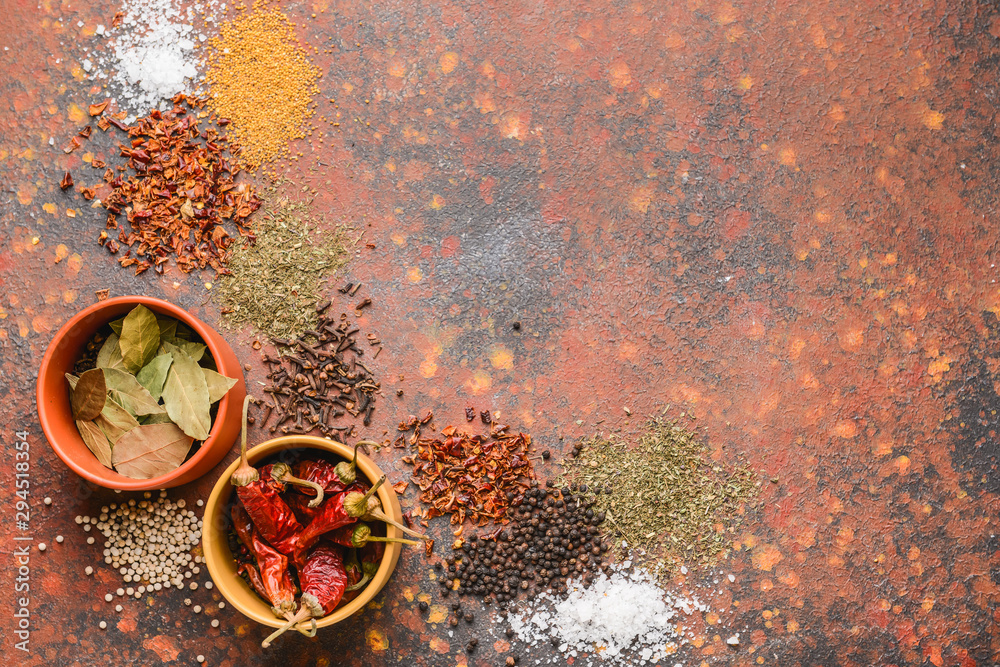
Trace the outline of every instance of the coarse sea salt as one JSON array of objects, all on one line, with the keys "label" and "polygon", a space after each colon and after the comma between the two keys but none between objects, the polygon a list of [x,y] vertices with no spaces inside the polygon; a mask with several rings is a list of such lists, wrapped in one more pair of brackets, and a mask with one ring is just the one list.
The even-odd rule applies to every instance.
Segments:
[{"label": "coarse sea salt", "polygon": [[520,641],[530,645],[553,641],[564,656],[575,657],[585,665],[598,664],[612,666],[654,663],[688,642],[678,625],[682,615],[708,611],[708,606],[695,596],[670,594],[663,590],[646,571],[639,568],[631,569],[628,563],[612,567],[610,576],[603,574],[586,587],[582,581],[571,582],[566,595],[557,597],[545,592],[508,616],[508,623]]},{"label": "coarse sea salt", "polygon": [[205,34],[194,26],[196,17],[207,25],[214,21],[215,1],[198,3],[182,8],[179,0],[124,0],[121,9],[123,17],[120,25],[108,32],[102,24],[94,33],[99,36],[111,37],[104,50],[91,52],[84,68],[95,79],[107,80],[119,107],[142,115],[154,108],[166,109],[168,100],[178,93],[197,92],[203,78],[200,73],[201,54],[196,45],[205,40]]}]

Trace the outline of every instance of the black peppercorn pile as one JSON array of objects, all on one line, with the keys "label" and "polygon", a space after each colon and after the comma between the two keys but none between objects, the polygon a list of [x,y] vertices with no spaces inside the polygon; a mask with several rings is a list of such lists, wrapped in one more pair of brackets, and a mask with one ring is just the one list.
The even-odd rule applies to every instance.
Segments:
[{"label": "black peppercorn pile", "polygon": [[604,513],[596,513],[593,508],[594,501],[573,495],[568,489],[542,488],[528,489],[521,504],[517,507],[511,524],[486,537],[472,536],[460,546],[460,552],[447,559],[447,569],[440,581],[442,596],[447,597],[452,590],[462,594],[470,594],[503,604],[515,599],[520,591],[527,591],[531,596],[544,589],[565,593],[569,580],[582,579],[588,584],[592,582],[596,572],[606,567],[603,558],[609,547],[603,541],[600,526],[605,517]]}]

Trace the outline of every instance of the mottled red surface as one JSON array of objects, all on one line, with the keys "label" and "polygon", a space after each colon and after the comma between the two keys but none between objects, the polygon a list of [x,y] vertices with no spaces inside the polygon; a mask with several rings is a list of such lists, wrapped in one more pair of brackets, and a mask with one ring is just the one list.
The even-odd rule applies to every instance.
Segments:
[{"label": "mottled red surface", "polygon": [[[682,650],[677,662],[740,665],[991,665],[1000,659],[997,431],[1000,329],[995,198],[1000,189],[996,132],[1000,16],[988,2],[687,2],[671,3],[533,2],[305,3],[290,9],[323,72],[317,130],[286,170],[295,189],[310,185],[328,219],[362,225],[375,250],[364,250],[347,270],[376,300],[361,322],[387,344],[375,364],[386,391],[368,435],[378,436],[408,414],[433,407],[440,425],[461,420],[466,404],[495,410],[554,450],[598,429],[637,430],[640,419],[669,405],[695,413],[720,461],[748,460],[770,480],[725,569],[737,573],[716,627],[701,625],[699,647]],[[258,648],[262,633],[230,608],[212,611],[222,628],[180,606],[181,593],[128,603],[119,620],[100,597],[118,579],[101,566],[93,579],[79,574],[100,553],[85,544],[72,518],[109,501],[106,492],[91,495],[46,447],[33,411],[33,373],[54,330],[101,289],[167,297],[214,324],[219,316],[197,276],[132,277],[93,242],[103,217],[56,187],[64,169],[80,171],[84,150],[65,156],[58,148],[81,126],[83,108],[104,96],[77,70],[97,23],[110,24],[113,4],[5,1],[0,116],[0,333],[3,442],[27,428],[32,449],[32,532],[37,540],[65,534],[68,541],[32,558],[32,664],[190,664],[200,652],[210,665],[501,664],[504,656],[483,610],[473,630],[423,622],[411,596],[435,590],[422,555],[409,551],[375,609],[311,642],[297,637],[264,656]],[[13,548],[13,474],[3,472],[0,543],[5,554]],[[257,364],[250,331],[226,333],[245,362]],[[461,648],[470,634],[480,635],[480,650],[468,661]],[[14,562],[5,555],[3,595],[13,591]],[[395,453],[386,449],[375,460],[402,475]],[[212,476],[184,491],[189,499],[208,493]],[[738,651],[723,645],[733,629],[743,632]],[[12,471],[13,451],[3,448],[2,467]],[[4,631],[4,653],[21,659]]]}]

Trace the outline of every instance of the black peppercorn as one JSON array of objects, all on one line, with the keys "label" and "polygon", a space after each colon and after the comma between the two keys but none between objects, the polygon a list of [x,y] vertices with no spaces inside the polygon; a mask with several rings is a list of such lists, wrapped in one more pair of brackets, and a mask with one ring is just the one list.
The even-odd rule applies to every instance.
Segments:
[{"label": "black peppercorn", "polygon": [[418,605],[419,608],[421,612],[427,612],[429,607],[427,602],[425,601],[420,601]]}]

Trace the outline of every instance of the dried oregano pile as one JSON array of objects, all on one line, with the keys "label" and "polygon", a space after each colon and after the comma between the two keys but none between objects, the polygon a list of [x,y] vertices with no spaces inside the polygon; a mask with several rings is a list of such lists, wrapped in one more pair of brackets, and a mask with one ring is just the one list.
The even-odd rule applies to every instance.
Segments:
[{"label": "dried oregano pile", "polygon": [[631,552],[642,551],[655,562],[654,570],[681,564],[710,564],[728,549],[731,537],[742,517],[744,503],[756,497],[760,484],[751,468],[745,465],[728,472],[708,459],[706,448],[698,439],[697,434],[674,420],[653,419],[636,444],[598,437],[575,445],[573,455],[564,462],[564,471],[560,478],[562,484],[583,495],[594,497],[596,509],[607,513],[603,529],[617,536],[616,546],[621,548],[623,539]]},{"label": "dried oregano pile", "polygon": [[268,194],[265,210],[257,219],[256,240],[252,243],[247,242],[232,251],[228,261],[230,273],[217,281],[217,297],[221,303],[224,319],[229,325],[237,326],[249,323],[272,338],[294,338],[313,326],[317,319],[316,303],[320,301],[324,282],[349,261],[349,249],[355,242],[348,238],[348,228],[341,225],[330,230],[321,229],[319,223],[311,217],[308,204],[277,196],[272,189]]}]

